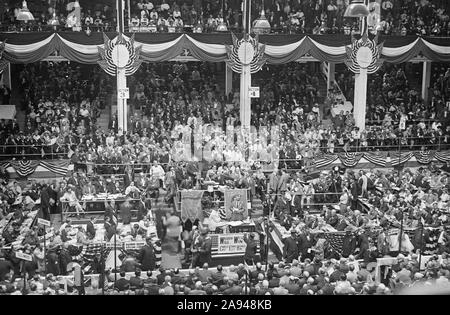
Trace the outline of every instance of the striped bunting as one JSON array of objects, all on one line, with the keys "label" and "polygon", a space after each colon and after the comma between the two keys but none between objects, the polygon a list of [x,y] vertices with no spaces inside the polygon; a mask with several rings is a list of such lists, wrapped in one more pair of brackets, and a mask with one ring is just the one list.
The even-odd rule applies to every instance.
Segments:
[{"label": "striped bunting", "polygon": [[224,207],[221,207],[219,210],[219,215],[222,220],[226,220],[227,218],[227,216],[226,211]]},{"label": "striped bunting", "polygon": [[436,152],[434,156],[440,162],[441,162],[445,163],[450,162],[450,152],[448,151],[446,152]]},{"label": "striped bunting", "polygon": [[369,152],[371,153],[366,153],[364,154],[364,158],[371,163],[382,167],[386,167],[387,159],[387,153],[385,152]]},{"label": "striped bunting", "polygon": [[421,151],[419,152],[414,152],[414,156],[419,163],[422,164],[427,164],[431,163],[432,159],[433,159],[434,153],[430,151]]},{"label": "striped bunting", "polygon": [[40,166],[48,170],[53,173],[61,176],[65,176],[66,175],[68,171],[69,161],[67,160],[65,161],[53,161],[49,162],[45,161],[41,161]]},{"label": "striped bunting", "polygon": [[0,163],[0,169],[4,169],[5,170],[10,166],[11,166],[10,162],[2,162],[4,163]]},{"label": "striped bunting", "polygon": [[315,164],[316,168],[320,168],[325,167],[329,165],[338,159],[338,155],[328,154],[324,154],[324,155],[316,159],[315,160]]},{"label": "striped bunting", "polygon": [[440,234],[440,229],[438,228],[428,228],[429,232],[429,236],[425,241],[425,246],[424,255],[432,255],[437,253],[438,249],[438,241]]},{"label": "striped bunting", "polygon": [[413,155],[413,153],[409,152],[406,153],[390,152],[391,164],[393,166],[397,166],[405,163],[411,159]]},{"label": "striped bunting", "polygon": [[24,160],[19,160],[21,161],[10,161],[11,166],[13,167],[18,175],[22,177],[26,177],[32,174],[33,174],[40,162],[39,161],[35,161],[29,160],[28,161]]},{"label": "striped bunting", "polygon": [[[280,226],[278,222],[270,221],[269,222],[270,226],[269,227],[269,234],[268,232],[269,240],[269,246],[270,250],[274,253],[278,260],[282,260],[284,247],[283,238],[283,237],[280,231],[282,227]],[[262,224],[263,229],[265,230],[264,224]]]},{"label": "striped bunting", "polygon": [[355,167],[363,156],[363,154],[361,153],[344,153],[338,155],[341,162],[345,167],[351,167],[349,168]]}]

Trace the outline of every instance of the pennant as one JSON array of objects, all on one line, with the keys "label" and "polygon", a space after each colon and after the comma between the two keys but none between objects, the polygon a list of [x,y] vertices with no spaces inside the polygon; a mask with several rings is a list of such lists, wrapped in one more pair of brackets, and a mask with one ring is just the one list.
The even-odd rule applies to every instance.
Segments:
[{"label": "pennant", "polygon": [[203,195],[203,191],[194,190],[190,191],[181,191],[181,218],[184,223],[189,219],[193,222],[197,219],[203,220],[202,207],[201,201]]}]

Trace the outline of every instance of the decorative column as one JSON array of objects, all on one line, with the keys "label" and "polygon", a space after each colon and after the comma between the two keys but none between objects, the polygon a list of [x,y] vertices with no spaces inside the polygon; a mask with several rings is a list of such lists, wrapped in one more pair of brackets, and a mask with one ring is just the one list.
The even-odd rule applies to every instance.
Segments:
[{"label": "decorative column", "polygon": [[135,48],[134,41],[134,35],[128,39],[121,33],[113,40],[111,40],[104,34],[105,47],[99,47],[99,51],[102,60],[98,62],[99,64],[105,72],[112,76],[116,76],[117,80],[117,108],[118,126],[124,133],[128,131],[127,127],[128,123],[128,115],[127,100],[129,97],[129,91],[127,87],[127,82],[126,77],[135,73],[141,65],[142,61],[140,57],[141,46]]},{"label": "decorative column", "polygon": [[239,50],[239,57],[242,63],[242,67],[240,79],[240,120],[242,126],[250,126],[251,112],[251,99],[249,93],[251,86],[251,74],[250,63],[254,53],[252,45],[248,42],[244,42],[241,46]]},{"label": "decorative column", "polygon": [[11,90],[11,66],[9,62],[5,60],[3,54],[5,50],[6,43],[5,41],[0,43],[0,69],[1,81],[4,85],[9,87]]},{"label": "decorative column", "polygon": [[327,93],[333,86],[334,80],[335,82],[335,65],[334,63],[326,62],[325,64],[327,72],[326,74],[327,78]]},{"label": "decorative column", "polygon": [[124,69],[118,69],[116,78],[117,80],[117,91],[118,95],[117,102],[117,106],[118,128],[121,129],[125,134],[128,130],[127,128],[128,124],[128,107],[127,100],[129,97],[129,92],[127,93],[128,90],[127,85],[127,81],[125,71]]},{"label": "decorative column", "polygon": [[347,66],[355,75],[355,80],[353,112],[356,127],[358,127],[361,131],[365,129],[366,104],[367,98],[367,79],[368,75],[376,72],[382,65],[383,61],[380,57],[382,52],[383,44],[377,44],[378,36],[377,36],[372,40],[368,39],[367,28],[360,40],[352,39],[352,43],[350,47],[346,47],[347,53],[347,59],[345,62]]},{"label": "decorative column", "polygon": [[354,102],[353,114],[355,120],[355,124],[361,130],[365,129],[366,106],[367,92],[367,69],[361,68],[359,73],[355,74]]},{"label": "decorative column", "polygon": [[264,57],[265,45],[259,44],[258,35],[254,38],[249,35],[246,35],[239,41],[236,36],[232,33],[233,45],[226,45],[228,57],[227,64],[234,72],[240,73],[241,76],[240,81],[240,120],[243,127],[250,127],[251,109],[251,100],[250,96],[251,80],[251,74],[258,72],[266,62],[266,58]]},{"label": "decorative column", "polygon": [[425,61],[424,63],[423,61],[423,66],[422,85],[421,96],[422,98],[425,102],[426,104],[428,101],[429,91],[431,76],[431,62],[429,61]]}]

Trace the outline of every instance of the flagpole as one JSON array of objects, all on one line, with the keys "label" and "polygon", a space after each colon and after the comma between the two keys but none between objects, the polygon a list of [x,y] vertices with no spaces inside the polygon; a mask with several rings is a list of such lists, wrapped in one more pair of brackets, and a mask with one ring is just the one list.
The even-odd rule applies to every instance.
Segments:
[{"label": "flagpole", "polygon": [[116,237],[117,233],[117,229],[115,227],[114,240],[114,287],[116,286],[117,278],[117,261],[116,248],[117,242]]},{"label": "flagpole", "polygon": [[44,244],[44,271],[47,276],[47,267],[46,260],[47,262],[46,257],[46,227],[44,224],[43,228],[44,226],[44,240],[43,238]]},{"label": "flagpole", "polygon": [[421,217],[421,228],[420,237],[419,258],[419,273],[421,269],[422,252],[423,244],[424,222]]},{"label": "flagpole", "polygon": [[401,213],[401,222],[400,226],[399,243],[399,255],[401,252],[402,238],[403,230],[403,226],[404,216],[403,209],[400,209]]}]

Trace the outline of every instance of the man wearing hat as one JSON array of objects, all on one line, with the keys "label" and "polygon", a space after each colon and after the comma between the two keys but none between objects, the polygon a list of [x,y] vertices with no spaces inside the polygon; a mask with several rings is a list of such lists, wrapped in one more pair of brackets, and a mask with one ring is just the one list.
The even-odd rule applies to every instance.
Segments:
[{"label": "man wearing hat", "polygon": [[201,240],[199,250],[199,263],[202,265],[206,263],[210,264],[211,260],[211,252],[212,242],[211,237],[207,234],[209,233],[209,229],[204,227],[201,231]]},{"label": "man wearing hat", "polygon": [[137,258],[138,261],[141,265],[141,269],[144,271],[151,271],[155,269],[156,267],[156,257],[152,242],[150,237],[146,237],[146,245],[142,247]]},{"label": "man wearing hat", "polygon": [[244,261],[249,265],[253,265],[256,257],[257,249],[257,242],[255,241],[255,237],[254,233],[250,233],[250,234],[245,233],[244,236],[244,242],[246,243],[246,247],[244,257]]},{"label": "man wearing hat", "polygon": [[285,261],[285,262],[290,263],[294,260],[298,258],[299,254],[299,249],[298,249],[296,233],[294,229],[291,229],[290,234],[290,236],[285,239],[284,240],[283,257]]}]

